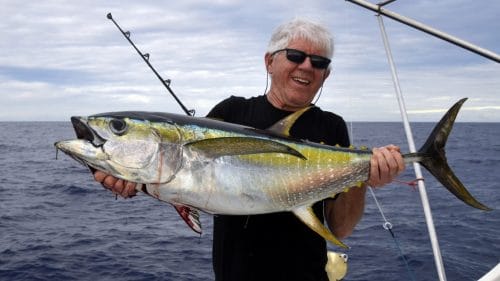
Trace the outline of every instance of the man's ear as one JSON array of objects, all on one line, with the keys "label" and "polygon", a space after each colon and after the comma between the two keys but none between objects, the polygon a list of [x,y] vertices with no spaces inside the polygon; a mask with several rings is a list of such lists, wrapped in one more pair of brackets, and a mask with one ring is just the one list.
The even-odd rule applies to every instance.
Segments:
[{"label": "man's ear", "polygon": [[274,58],[270,53],[266,53],[265,56],[265,61],[266,71],[270,74],[272,74],[273,70],[272,71],[273,67],[272,65],[273,61],[273,57]]}]

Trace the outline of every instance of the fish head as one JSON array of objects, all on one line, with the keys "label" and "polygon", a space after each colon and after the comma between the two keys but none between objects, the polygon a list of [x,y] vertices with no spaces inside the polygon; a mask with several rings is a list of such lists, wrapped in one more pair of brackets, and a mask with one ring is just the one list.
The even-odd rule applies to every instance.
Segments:
[{"label": "fish head", "polygon": [[118,178],[139,183],[164,183],[170,181],[175,175],[181,164],[182,152],[179,145],[180,135],[175,123],[165,123],[151,122],[146,119],[130,118],[123,115],[109,114],[101,114],[87,117],[72,117],[71,119],[77,138],[72,140],[61,141],[54,144],[57,148],[81,163],[88,166],[91,170],[102,170]]}]

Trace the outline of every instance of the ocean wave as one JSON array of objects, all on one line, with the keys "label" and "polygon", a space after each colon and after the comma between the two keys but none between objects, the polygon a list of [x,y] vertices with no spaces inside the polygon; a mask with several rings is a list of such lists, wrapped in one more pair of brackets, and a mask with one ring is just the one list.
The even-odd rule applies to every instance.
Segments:
[{"label": "ocean wave", "polygon": [[[200,214],[205,233],[200,236],[190,230],[171,206],[146,196],[138,196],[129,200],[119,199],[95,182],[88,169],[65,156],[56,161],[53,147],[54,137],[72,134],[70,123],[65,126],[50,123],[44,129],[48,134],[41,134],[36,130],[26,130],[27,126],[12,134],[17,141],[15,151],[2,154],[0,185],[0,280],[213,280],[211,261],[211,235],[212,219],[210,215]],[[419,193],[406,185],[397,183],[375,191],[387,219],[392,223],[394,236],[382,227],[384,221],[370,194],[366,200],[366,213],[352,235],[343,241],[351,247],[347,252],[349,256],[349,271],[345,280],[408,280],[408,273],[400,255],[401,251],[419,280],[436,280],[437,276]],[[500,210],[484,212],[473,209],[454,197],[428,174],[424,172],[425,182],[449,280],[475,280],[498,262],[500,250]],[[497,170],[500,163],[497,127],[491,128],[487,126],[457,126],[447,152],[450,164],[476,197],[486,204],[498,210],[500,174]],[[392,143],[401,138],[400,124],[370,124],[355,132],[355,144],[369,145]],[[415,177],[410,167],[399,179],[410,182]],[[1,152],[13,148],[8,140],[0,145]],[[418,124],[419,130],[430,130],[432,124]],[[379,135],[381,130],[394,133]],[[340,249],[329,245],[334,251]],[[26,138],[15,138],[24,134]]]}]

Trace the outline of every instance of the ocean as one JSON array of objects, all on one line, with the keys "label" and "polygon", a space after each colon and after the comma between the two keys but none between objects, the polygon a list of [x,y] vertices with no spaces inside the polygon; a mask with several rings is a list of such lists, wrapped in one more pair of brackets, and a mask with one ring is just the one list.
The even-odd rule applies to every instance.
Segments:
[{"label": "ocean", "polygon": [[[211,237],[212,215],[200,214],[204,231],[201,237],[190,230],[178,216],[173,207],[144,195],[128,199],[117,198],[95,182],[87,169],[61,152],[57,160],[54,141],[75,138],[70,122],[0,122],[0,280],[214,280],[211,263]],[[473,209],[457,199],[435,181],[430,174],[424,171],[425,181],[448,280],[477,280],[500,261],[500,123],[457,123],[447,143],[447,155],[450,166],[477,199],[495,210],[488,212]],[[403,183],[396,182],[374,191],[387,219],[393,226],[394,238],[382,225],[384,221],[371,195],[367,193],[366,212],[352,235],[343,241],[352,248],[344,252],[349,255],[348,272],[344,280],[438,280],[437,273],[418,191]],[[408,151],[402,123],[354,123],[352,133],[353,143],[357,145],[378,146],[392,143],[401,146],[403,151]],[[413,123],[416,147],[422,144],[434,125],[430,123]],[[415,178],[410,165],[407,170],[398,180],[408,182]],[[408,261],[408,267],[404,264],[402,256]],[[329,246],[331,250],[341,251],[333,246]]]}]

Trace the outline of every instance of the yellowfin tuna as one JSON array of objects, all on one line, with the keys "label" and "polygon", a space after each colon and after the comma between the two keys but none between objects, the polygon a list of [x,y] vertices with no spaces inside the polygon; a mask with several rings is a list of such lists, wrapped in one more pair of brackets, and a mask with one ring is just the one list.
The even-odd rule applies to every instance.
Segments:
[{"label": "yellowfin tuna", "polygon": [[[78,139],[57,142],[54,146],[91,168],[105,171],[119,178],[143,184],[141,190],[155,198],[172,204],[191,228],[197,232],[202,232],[197,209],[214,214],[246,215],[288,211],[292,212],[313,230],[326,239],[342,247],[347,247],[333,235],[313,213],[311,206],[316,202],[341,192],[352,186],[361,185],[368,177],[371,154],[369,150],[335,147],[289,138],[288,133],[293,124],[309,108],[293,113],[266,131],[204,118],[199,118],[163,113],[141,112],[120,112],[99,114],[87,117],[72,117],[72,122]],[[444,146],[459,110],[466,99],[462,99],[452,107],[438,124],[418,153],[404,154],[405,162],[419,162],[431,172],[443,185],[462,201],[476,208],[484,210],[490,209],[474,199],[450,169],[445,158]]]}]

